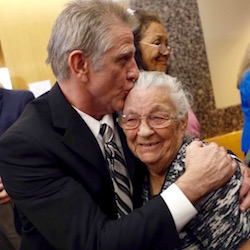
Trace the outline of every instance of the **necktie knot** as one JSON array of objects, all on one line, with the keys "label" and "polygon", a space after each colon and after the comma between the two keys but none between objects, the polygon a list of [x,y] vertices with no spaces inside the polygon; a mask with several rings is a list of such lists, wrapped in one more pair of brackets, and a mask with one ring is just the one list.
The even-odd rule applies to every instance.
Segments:
[{"label": "necktie knot", "polygon": [[111,127],[110,126],[106,124],[102,124],[100,129],[100,133],[103,138],[104,143],[108,143],[112,141],[114,136],[113,133],[113,131]]}]

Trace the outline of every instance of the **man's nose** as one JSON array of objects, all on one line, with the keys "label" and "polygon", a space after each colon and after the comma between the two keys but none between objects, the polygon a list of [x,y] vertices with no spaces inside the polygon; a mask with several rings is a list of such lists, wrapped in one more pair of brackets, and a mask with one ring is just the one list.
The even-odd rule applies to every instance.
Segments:
[{"label": "man's nose", "polygon": [[131,63],[130,69],[128,73],[128,79],[134,81],[136,81],[138,79],[139,75],[139,69],[134,58],[133,59]]}]

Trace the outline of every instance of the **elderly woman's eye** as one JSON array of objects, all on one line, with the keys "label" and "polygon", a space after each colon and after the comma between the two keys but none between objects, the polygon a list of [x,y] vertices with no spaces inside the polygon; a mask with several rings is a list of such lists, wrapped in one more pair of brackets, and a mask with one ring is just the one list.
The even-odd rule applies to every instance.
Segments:
[{"label": "elderly woman's eye", "polygon": [[150,119],[153,123],[158,124],[164,123],[165,122],[169,120],[169,116],[165,114],[156,114],[158,115],[154,115],[150,117]]},{"label": "elderly woman's eye", "polygon": [[152,120],[159,122],[166,120],[164,117],[158,116],[155,116],[151,117],[151,121]]},{"label": "elderly woman's eye", "polygon": [[138,121],[138,118],[136,117],[128,117],[126,120],[126,122],[132,123]]}]

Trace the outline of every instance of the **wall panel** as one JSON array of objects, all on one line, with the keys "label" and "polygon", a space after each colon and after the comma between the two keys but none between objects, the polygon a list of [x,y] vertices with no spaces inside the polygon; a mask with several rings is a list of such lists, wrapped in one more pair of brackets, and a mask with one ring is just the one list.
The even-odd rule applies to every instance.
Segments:
[{"label": "wall panel", "polygon": [[28,83],[38,81],[49,79],[53,85],[55,79],[49,66],[45,64],[47,53],[46,49],[52,26],[55,19],[66,1],[64,0],[55,0],[51,1],[47,0],[40,1],[26,0],[0,0],[0,39],[2,47],[3,56],[5,60],[5,66],[8,67],[10,72],[13,88],[20,89],[28,89]]}]

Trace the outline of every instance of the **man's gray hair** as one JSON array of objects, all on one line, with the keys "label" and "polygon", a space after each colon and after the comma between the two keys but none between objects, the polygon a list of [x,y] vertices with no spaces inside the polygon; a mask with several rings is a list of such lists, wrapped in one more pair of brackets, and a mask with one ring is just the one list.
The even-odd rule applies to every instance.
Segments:
[{"label": "man's gray hair", "polygon": [[163,90],[162,95],[163,95],[169,91],[171,92],[171,96],[173,103],[175,106],[177,112],[177,116],[179,119],[183,119],[186,115],[190,106],[191,96],[189,92],[183,88],[182,83],[175,78],[170,76],[163,72],[151,71],[140,71],[140,73],[139,77],[134,86],[134,89],[138,89],[138,90],[142,89],[155,88],[164,88],[167,90],[164,92]]},{"label": "man's gray hair", "polygon": [[75,0],[68,3],[65,8],[57,18],[53,27],[51,37],[47,47],[48,55],[46,63],[50,63],[55,76],[59,81],[67,79],[69,75],[68,57],[71,52],[75,50],[79,50],[83,51],[85,56],[89,58],[93,64],[95,71],[100,70],[102,61],[103,54],[114,45],[110,31],[112,25],[119,23],[127,25],[131,28],[132,31],[137,28],[137,22],[134,16],[129,13],[126,9],[117,3],[107,0]]}]

